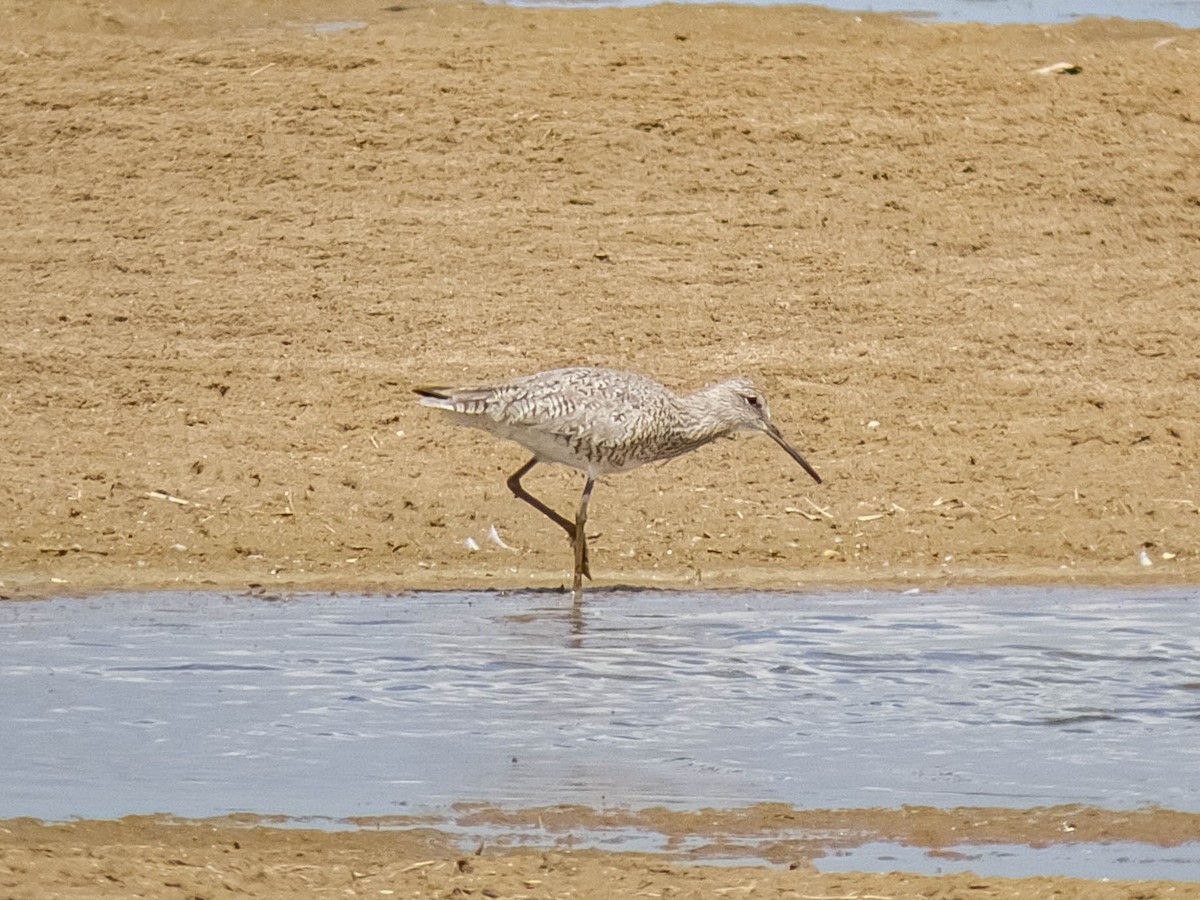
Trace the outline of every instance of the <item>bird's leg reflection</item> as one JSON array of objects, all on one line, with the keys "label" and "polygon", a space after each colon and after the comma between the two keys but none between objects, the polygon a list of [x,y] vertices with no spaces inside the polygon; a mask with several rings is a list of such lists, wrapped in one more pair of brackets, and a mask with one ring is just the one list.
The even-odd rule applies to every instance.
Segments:
[{"label": "bird's leg reflection", "polygon": [[569,614],[570,636],[567,645],[574,649],[582,648],[583,642],[584,630],[585,623],[583,597],[579,596],[573,599],[572,609]]}]

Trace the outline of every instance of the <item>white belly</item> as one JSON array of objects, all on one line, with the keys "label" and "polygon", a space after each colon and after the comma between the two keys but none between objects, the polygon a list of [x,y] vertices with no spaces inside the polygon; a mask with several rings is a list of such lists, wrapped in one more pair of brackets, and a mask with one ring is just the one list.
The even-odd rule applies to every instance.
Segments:
[{"label": "white belly", "polygon": [[513,441],[528,449],[539,461],[557,463],[586,472],[592,476],[628,471],[648,461],[629,451],[635,449],[622,445],[604,446],[566,434],[548,432],[540,429],[506,424],[484,415],[451,414],[458,423],[482,429],[498,437]]}]

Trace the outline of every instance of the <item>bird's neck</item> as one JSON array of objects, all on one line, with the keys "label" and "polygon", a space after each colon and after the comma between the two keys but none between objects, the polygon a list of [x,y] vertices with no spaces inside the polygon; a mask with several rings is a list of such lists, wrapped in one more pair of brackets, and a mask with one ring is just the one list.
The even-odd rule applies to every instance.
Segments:
[{"label": "bird's neck", "polygon": [[680,446],[679,453],[688,452],[734,432],[737,429],[714,414],[713,404],[707,393],[709,389],[705,388],[679,398],[678,418],[679,428],[676,436]]}]

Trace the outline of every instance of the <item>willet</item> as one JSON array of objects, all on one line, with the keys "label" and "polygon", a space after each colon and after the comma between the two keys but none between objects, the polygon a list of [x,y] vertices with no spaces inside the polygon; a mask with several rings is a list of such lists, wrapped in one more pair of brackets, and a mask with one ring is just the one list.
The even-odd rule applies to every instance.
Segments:
[{"label": "willet", "polygon": [[[490,385],[458,388],[416,387],[422,405],[446,411],[455,421],[519,443],[533,453],[533,457],[506,480],[512,493],[552,520],[567,533],[574,551],[573,595],[577,602],[582,597],[582,577],[591,578],[585,531],[588,503],[597,476],[626,471],[644,464],[676,457],[740,430],[762,431],[776,442],[819,484],[821,478],[771,421],[766,399],[746,377],[734,377],[681,396],[649,378],[629,372],[595,367],[574,367],[545,371]],[[574,523],[523,489],[520,479],[541,461],[559,463],[582,471],[587,477]]]}]

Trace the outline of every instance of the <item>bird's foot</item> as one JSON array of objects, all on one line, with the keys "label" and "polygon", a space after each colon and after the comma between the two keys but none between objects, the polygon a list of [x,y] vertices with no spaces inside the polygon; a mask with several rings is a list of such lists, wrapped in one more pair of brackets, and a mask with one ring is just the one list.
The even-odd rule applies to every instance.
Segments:
[{"label": "bird's foot", "polygon": [[[588,555],[588,547],[587,540],[583,540],[583,553],[576,552],[576,557],[578,569],[588,581],[592,581],[592,565],[589,564]],[[576,551],[575,541],[571,541],[571,550]]]},{"label": "bird's foot", "polygon": [[[590,571],[589,556],[586,538],[586,534],[581,534],[572,539],[571,544],[576,556],[578,571],[589,580],[593,580]],[[578,541],[582,541],[582,545],[581,552],[578,545]]]}]

